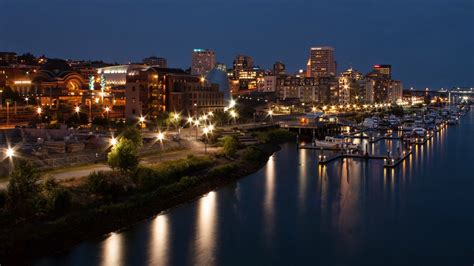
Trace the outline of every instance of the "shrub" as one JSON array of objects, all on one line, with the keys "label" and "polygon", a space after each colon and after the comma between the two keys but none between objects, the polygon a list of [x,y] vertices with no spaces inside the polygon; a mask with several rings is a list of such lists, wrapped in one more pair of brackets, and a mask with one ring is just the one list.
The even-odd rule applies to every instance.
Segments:
[{"label": "shrub", "polygon": [[87,184],[89,191],[107,196],[115,197],[120,195],[125,194],[133,190],[134,186],[127,174],[120,173],[116,172],[93,172],[88,176]]},{"label": "shrub", "polygon": [[156,171],[150,168],[142,167],[138,167],[133,176],[133,180],[134,182],[137,186],[138,187],[143,190],[151,190],[156,188],[160,186],[164,183],[163,179],[158,175]]},{"label": "shrub", "polygon": [[254,136],[259,140],[263,142],[268,142],[277,144],[286,142],[294,140],[296,137],[296,133],[282,129],[274,129],[268,131],[258,132],[254,133]]},{"label": "shrub", "polygon": [[248,161],[249,162],[258,162],[266,160],[266,158],[267,158],[263,152],[255,147],[251,146],[249,147],[248,147],[244,150],[243,155],[244,160]]},{"label": "shrub", "polygon": [[268,138],[270,142],[275,143],[282,143],[294,140],[296,136],[297,135],[293,132],[282,129],[275,129],[267,132]]},{"label": "shrub", "polygon": [[108,155],[108,163],[113,169],[117,168],[124,172],[129,172],[134,170],[137,168],[138,164],[137,148],[134,143],[130,140],[125,138],[120,138],[117,144],[111,150]]},{"label": "shrub", "polygon": [[213,161],[210,157],[206,156],[197,157],[190,154],[186,159],[181,159],[174,161],[170,162],[166,162],[158,166],[153,168],[158,176],[163,180],[165,184],[168,184],[179,181],[181,177],[194,172],[202,170],[206,168],[211,165]]},{"label": "shrub", "polygon": [[229,157],[234,157],[238,149],[239,144],[236,138],[231,136],[224,136],[221,141],[222,143],[224,154]]},{"label": "shrub", "polygon": [[41,188],[38,182],[40,177],[37,171],[31,164],[26,161],[19,161],[10,176],[6,194],[7,197],[6,204],[8,208],[20,216],[27,216],[35,213],[40,197]]},{"label": "shrub", "polygon": [[235,163],[228,163],[223,165],[217,166],[211,169],[210,170],[208,174],[212,177],[225,177],[231,174],[238,169],[238,165]]},{"label": "shrub", "polygon": [[58,213],[63,213],[69,209],[71,205],[72,199],[71,192],[67,189],[58,185],[54,179],[48,179],[44,185],[44,191],[46,202],[46,207],[49,212]]},{"label": "shrub", "polygon": [[3,208],[5,206],[6,200],[6,192],[4,190],[0,190],[0,208]]}]

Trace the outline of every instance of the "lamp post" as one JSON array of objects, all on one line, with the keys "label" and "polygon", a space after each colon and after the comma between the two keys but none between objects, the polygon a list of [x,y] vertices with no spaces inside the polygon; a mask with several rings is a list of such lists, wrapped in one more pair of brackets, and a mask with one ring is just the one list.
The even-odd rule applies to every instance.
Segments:
[{"label": "lamp post", "polygon": [[203,131],[205,135],[205,152],[207,155],[207,146],[208,138],[209,128],[207,127],[206,126],[203,130]]},{"label": "lamp post", "polygon": [[162,155],[164,151],[163,142],[165,136],[164,133],[160,132],[159,132],[157,136],[157,137],[160,142],[160,146],[161,150],[160,155],[160,161],[162,161]]},{"label": "lamp post", "polygon": [[199,121],[197,118],[194,123],[194,124],[196,128],[196,141],[198,139],[198,135]]},{"label": "lamp post", "polygon": [[238,115],[236,111],[235,110],[231,110],[230,113],[231,116],[233,120],[233,124],[236,124],[236,118]]},{"label": "lamp post", "polygon": [[145,117],[141,116],[140,117],[139,119],[140,127],[143,128],[145,120]]},{"label": "lamp post", "polygon": [[271,110],[269,110],[268,114],[270,117],[270,121],[272,125],[273,123],[273,111]]},{"label": "lamp post", "polygon": [[11,174],[13,167],[13,163],[14,149],[10,147],[9,147],[5,150],[5,154],[9,159],[9,169],[8,174]]},{"label": "lamp post", "polygon": [[109,118],[110,107],[106,106],[108,107],[105,107],[106,117],[108,120]]},{"label": "lamp post", "polygon": [[175,113],[173,117],[175,121],[175,126],[178,132],[178,137],[180,134],[180,129],[179,125],[180,115],[177,113]]},{"label": "lamp post", "polygon": [[39,122],[41,123],[42,117],[42,108],[40,107],[37,108],[37,113],[39,118]]}]

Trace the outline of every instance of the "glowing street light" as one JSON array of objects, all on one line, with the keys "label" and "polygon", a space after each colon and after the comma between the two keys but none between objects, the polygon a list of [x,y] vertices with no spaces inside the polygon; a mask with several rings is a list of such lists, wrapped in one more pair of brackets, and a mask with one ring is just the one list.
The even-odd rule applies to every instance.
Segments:
[{"label": "glowing street light", "polygon": [[317,108],[316,110],[316,107],[313,106],[311,109],[313,113],[316,112]]},{"label": "glowing street light", "polygon": [[7,148],[5,153],[7,157],[12,158],[14,156],[14,152],[13,148]]},{"label": "glowing street light", "polygon": [[75,111],[78,115],[80,112],[80,107],[78,106],[75,107]]},{"label": "glowing street light", "polygon": [[236,111],[235,110],[231,110],[230,113],[230,114],[233,119],[235,125],[236,122],[236,118],[238,115]]},{"label": "glowing street light", "polygon": [[215,114],[211,111],[209,111],[208,114],[209,117],[213,117],[214,115]]},{"label": "glowing street light", "polygon": [[236,105],[236,101],[233,99],[231,99],[230,102],[228,109],[229,107],[229,109],[234,107]]},{"label": "glowing street light", "polygon": [[269,109],[268,114],[270,116],[270,120],[272,124],[273,122],[273,110],[270,110]]},{"label": "glowing street light", "polygon": [[114,146],[117,144],[117,139],[113,137],[112,138],[110,142],[111,145]]},{"label": "glowing street light", "polygon": [[40,107],[38,107],[37,110],[38,115],[40,115],[42,112],[42,108]]},{"label": "glowing street light", "polygon": [[157,138],[160,142],[160,146],[161,150],[160,155],[160,161],[162,161],[162,155],[164,150],[163,141],[165,137],[165,134],[163,132],[159,132],[157,136]]}]

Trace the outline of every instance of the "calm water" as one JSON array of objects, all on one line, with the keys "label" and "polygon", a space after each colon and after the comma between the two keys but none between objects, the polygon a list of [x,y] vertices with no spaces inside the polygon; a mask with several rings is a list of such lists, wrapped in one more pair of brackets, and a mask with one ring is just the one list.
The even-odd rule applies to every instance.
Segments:
[{"label": "calm water", "polygon": [[[39,265],[305,265],[474,265],[474,111],[462,118],[460,126],[451,126],[436,135],[435,139],[424,146],[415,149],[412,158],[393,170],[384,170],[382,161],[368,162],[355,160],[335,161],[324,167],[317,166],[316,155],[313,151],[297,150],[294,144],[285,144],[283,149],[272,156],[264,168],[234,184],[210,193],[194,202],[179,206],[122,232],[113,233],[100,240],[84,242],[62,256],[41,259],[35,262]],[[397,144],[387,140],[370,147],[377,153],[386,153],[387,149],[395,149]]]}]

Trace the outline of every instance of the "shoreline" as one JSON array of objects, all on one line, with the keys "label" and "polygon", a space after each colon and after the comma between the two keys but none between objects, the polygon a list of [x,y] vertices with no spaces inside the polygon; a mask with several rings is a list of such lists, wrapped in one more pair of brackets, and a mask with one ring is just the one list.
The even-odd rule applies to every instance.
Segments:
[{"label": "shoreline", "polygon": [[[70,213],[60,218],[40,224],[30,223],[24,224],[19,228],[13,227],[0,237],[0,262],[10,262],[19,263],[18,257],[24,258],[21,261],[27,264],[40,257],[52,256],[64,253],[83,241],[99,239],[113,232],[125,230],[140,222],[152,218],[162,212],[192,201],[218,188],[231,184],[260,170],[268,161],[269,156],[281,149],[279,145],[267,143],[259,146],[266,159],[250,164],[246,164],[247,167],[241,167],[236,171],[228,175],[215,177],[209,175],[210,168],[206,169],[205,173],[197,184],[173,195],[164,195],[157,190],[130,196],[121,201],[110,204],[99,204],[89,210]],[[213,166],[220,166],[226,164],[221,162]],[[241,160],[240,156],[235,161]]]}]

